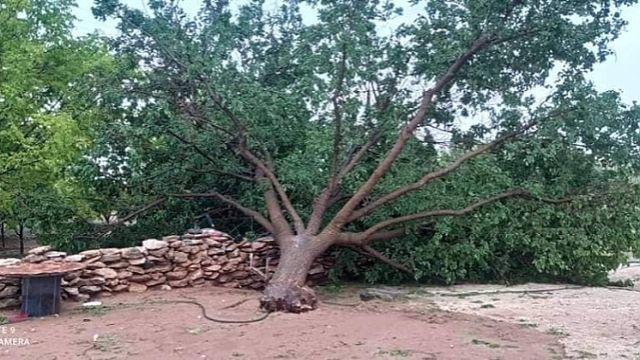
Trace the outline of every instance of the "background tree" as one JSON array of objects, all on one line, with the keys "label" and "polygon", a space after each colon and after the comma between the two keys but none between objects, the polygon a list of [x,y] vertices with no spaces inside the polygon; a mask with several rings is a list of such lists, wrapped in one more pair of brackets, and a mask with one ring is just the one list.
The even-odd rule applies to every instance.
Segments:
[{"label": "background tree", "polygon": [[[93,10],[98,19],[118,18],[121,35],[112,41],[112,48],[124,65],[118,90],[104,106],[115,115],[105,140],[109,154],[121,151],[110,166],[127,167],[127,187],[148,198],[144,211],[171,199],[198,199],[233,207],[273,235],[282,250],[279,265],[261,300],[265,310],[304,311],[316,307],[316,296],[304,283],[312,260],[333,246],[350,247],[419,278],[426,276],[451,281],[461,278],[518,276],[512,269],[591,281],[621,262],[626,251],[639,249],[635,233],[638,223],[636,186],[630,181],[638,170],[638,107],[625,105],[614,92],[598,93],[583,76],[609,53],[608,46],[624,25],[619,10],[634,1],[415,1],[416,20],[383,33],[380,29],[402,11],[388,1],[289,1],[270,13],[261,1],[252,1],[232,13],[227,1],[206,1],[196,18],[189,18],[174,1],[148,1],[149,15],[112,0],[100,0]],[[303,23],[299,6],[316,13],[315,23]],[[436,141],[444,131],[450,135],[443,141]],[[366,275],[376,278],[375,269]]]},{"label": "background tree", "polygon": [[63,222],[85,213],[87,200],[79,196],[74,179],[67,172],[69,165],[78,159],[91,143],[94,124],[102,118],[90,91],[103,71],[109,68],[111,61],[104,46],[96,38],[73,39],[71,35],[72,26],[71,1],[9,0],[0,4],[0,115],[0,221],[12,228],[28,227],[38,231],[50,228],[53,223]]}]

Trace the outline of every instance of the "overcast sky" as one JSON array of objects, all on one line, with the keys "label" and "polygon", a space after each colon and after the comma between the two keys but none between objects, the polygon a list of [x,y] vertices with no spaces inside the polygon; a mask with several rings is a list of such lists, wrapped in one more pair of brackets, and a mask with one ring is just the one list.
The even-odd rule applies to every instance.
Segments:
[{"label": "overcast sky", "polygon": [[[614,89],[621,92],[623,100],[629,103],[633,101],[640,101],[640,3],[623,11],[623,16],[629,23],[624,33],[613,44],[614,54],[604,63],[598,65],[590,76],[600,90]],[[77,18],[76,29],[78,35],[84,34],[98,30],[109,35],[115,35],[115,22],[102,22],[94,19],[91,12],[92,0],[78,0],[79,5],[75,13]],[[195,14],[199,8],[200,0],[184,0],[180,3],[190,14]],[[123,0],[130,5],[144,10],[144,0]],[[407,17],[411,17],[411,10],[405,10]],[[278,3],[278,0],[268,0],[272,3]],[[313,14],[305,14],[310,18]]]}]

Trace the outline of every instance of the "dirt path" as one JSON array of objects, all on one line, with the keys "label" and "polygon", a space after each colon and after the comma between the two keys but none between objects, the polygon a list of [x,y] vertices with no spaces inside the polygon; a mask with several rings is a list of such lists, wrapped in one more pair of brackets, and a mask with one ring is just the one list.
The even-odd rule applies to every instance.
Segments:
[{"label": "dirt path", "polygon": [[[5,331],[14,326],[15,334],[5,334],[0,337],[16,337],[29,339],[30,346],[0,346],[0,358],[17,359],[154,359],[441,359],[558,359],[564,356],[556,335],[542,333],[533,329],[472,315],[451,313],[430,309],[427,303],[406,307],[400,303],[367,302],[354,307],[323,304],[319,310],[301,315],[277,313],[262,322],[239,325],[211,323],[201,318],[197,307],[185,304],[139,304],[160,299],[173,299],[184,300],[183,296],[194,297],[208,308],[211,316],[246,319],[259,315],[256,311],[258,293],[218,288],[200,288],[140,294],[126,294],[104,299],[104,303],[112,307],[101,310],[79,310],[78,305],[67,303],[61,316],[33,320],[6,326]],[[231,309],[218,310],[224,306],[246,298],[253,299]],[[353,303],[358,299],[351,296],[340,301]]]}]

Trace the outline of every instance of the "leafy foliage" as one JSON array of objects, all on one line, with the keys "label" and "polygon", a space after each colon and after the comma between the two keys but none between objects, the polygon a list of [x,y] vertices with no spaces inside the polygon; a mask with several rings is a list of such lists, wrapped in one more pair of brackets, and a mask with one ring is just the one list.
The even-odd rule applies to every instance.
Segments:
[{"label": "leafy foliage", "polygon": [[[530,198],[488,204],[465,217],[436,217],[398,224],[405,234],[400,240],[372,242],[377,251],[414,269],[416,279],[447,282],[493,279],[512,281],[541,277],[586,282],[600,282],[605,271],[617,266],[628,252],[640,250],[637,178],[640,160],[639,106],[623,104],[615,92],[598,93],[583,75],[610,53],[608,45],[624,27],[619,11],[634,1],[501,1],[415,1],[405,10],[388,1],[289,1],[272,10],[259,0],[232,7],[228,1],[205,1],[197,17],[189,17],[174,1],[148,0],[149,14],[113,0],[99,0],[93,10],[98,19],[118,19],[120,35],[108,41],[117,62],[91,92],[99,101],[101,116],[109,115],[109,122],[98,124],[92,146],[69,170],[82,185],[78,190],[94,199],[86,213],[123,216],[159,198],[171,199],[136,218],[134,225],[96,228],[80,217],[59,225],[58,244],[73,248],[93,245],[79,240],[79,234],[104,244],[122,244],[147,236],[176,231],[213,216],[217,227],[243,234],[265,232],[247,212],[216,196],[189,202],[180,194],[221,193],[273,220],[266,194],[275,181],[255,181],[267,172],[248,159],[247,152],[265,160],[302,218],[308,221],[319,195],[363,147],[369,151],[337,182],[321,225],[333,225],[354,195],[359,193],[399,139],[406,139],[401,152],[356,205],[357,211],[483,147],[452,171],[436,176],[365,214],[328,229],[360,234],[390,219],[434,209],[459,209],[510,189],[526,189]],[[394,281],[407,277],[380,263],[359,266],[361,260],[348,250],[340,250],[338,272],[360,275],[371,281]],[[402,13],[418,14],[413,20],[397,22]],[[287,221],[294,220],[292,211],[286,210]],[[570,197],[571,201],[542,201]],[[310,12],[314,21],[302,20]]]},{"label": "leafy foliage", "polygon": [[0,81],[0,220],[10,225],[25,224],[37,231],[48,229],[54,224],[87,214],[86,201],[79,196],[74,179],[67,174],[68,166],[78,160],[91,144],[94,124],[102,118],[88,92],[95,84],[95,80],[110,66],[110,59],[103,44],[92,38],[76,40],[71,37],[71,1],[9,0],[0,5]]}]

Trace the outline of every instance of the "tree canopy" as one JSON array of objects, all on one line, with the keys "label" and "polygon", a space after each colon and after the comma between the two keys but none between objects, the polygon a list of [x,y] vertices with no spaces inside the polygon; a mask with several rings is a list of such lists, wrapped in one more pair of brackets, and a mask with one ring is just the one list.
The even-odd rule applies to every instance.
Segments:
[{"label": "tree canopy", "polygon": [[71,1],[9,0],[0,4],[0,115],[0,221],[13,224],[30,222],[31,227],[48,227],[56,222],[64,222],[84,212],[82,194],[73,178],[67,174],[68,169],[91,145],[93,125],[100,117],[99,109],[88,94],[100,73],[108,68],[111,60],[104,45],[94,38],[74,39],[71,35],[72,26]]},{"label": "tree canopy", "polygon": [[[464,278],[500,278],[537,273],[591,282],[622,261],[625,253],[637,249],[638,208],[635,179],[638,168],[638,106],[623,104],[615,92],[598,92],[584,76],[610,53],[609,45],[625,25],[619,12],[633,1],[414,1],[410,10],[419,14],[413,21],[390,26],[404,11],[389,1],[290,1],[268,11],[262,1],[252,1],[234,11],[227,1],[206,1],[195,19],[188,16],[175,2],[150,0],[147,14],[112,0],[103,0],[93,9],[97,18],[118,18],[121,35],[112,41],[112,49],[131,66],[122,78],[122,97],[110,105],[124,117],[114,127],[129,140],[111,144],[127,153],[116,160],[130,167],[130,184],[136,183],[153,199],[200,198],[202,206],[234,208],[275,236],[284,253],[316,256],[333,244],[353,249],[418,277],[453,281]],[[388,272],[358,268],[348,255],[343,255],[343,267],[377,280],[389,279]],[[305,264],[284,260],[275,282],[300,284],[300,279],[290,281],[295,268],[304,268]],[[315,14],[312,23],[303,21],[302,10]],[[287,296],[271,294],[276,306]],[[290,247],[306,249],[299,254]]]},{"label": "tree canopy", "polygon": [[[145,12],[113,0],[98,0],[93,10],[98,19],[116,18],[120,35],[107,40],[116,63],[87,93],[98,102],[100,116],[109,119],[96,125],[92,145],[70,169],[96,201],[87,206],[108,218],[114,210],[120,219],[100,233],[100,240],[115,244],[142,234],[152,235],[185,227],[208,216],[226,231],[270,233],[282,249],[280,265],[263,300],[264,308],[300,311],[316,306],[312,292],[303,285],[312,259],[331,248],[339,255],[336,271],[365,276],[370,281],[417,279],[451,282],[467,279],[515,279],[542,276],[588,282],[601,281],[607,270],[616,267],[630,251],[638,251],[638,188],[640,107],[623,103],[615,91],[598,92],[584,76],[611,53],[609,46],[624,27],[621,11],[633,0],[595,1],[510,0],[412,1],[404,9],[389,1],[287,1],[272,9],[257,0],[236,7],[224,0],[206,0],[195,18],[186,14],[177,1],[149,0]],[[76,66],[72,60],[54,72],[63,78],[39,78],[68,90],[69,76],[86,73],[93,63],[84,59]],[[48,118],[69,133],[83,122],[66,122],[73,110],[60,107]],[[46,96],[41,102],[31,101],[16,122],[41,111],[52,99]],[[32,88],[28,62],[13,82]],[[54,151],[61,158],[83,142],[53,141],[66,149]],[[76,232],[60,242],[70,247],[81,247]],[[6,168],[24,155],[14,150]],[[362,267],[360,254],[378,262]],[[59,225],[86,224],[86,218]],[[54,28],[67,29],[64,21]]]}]

